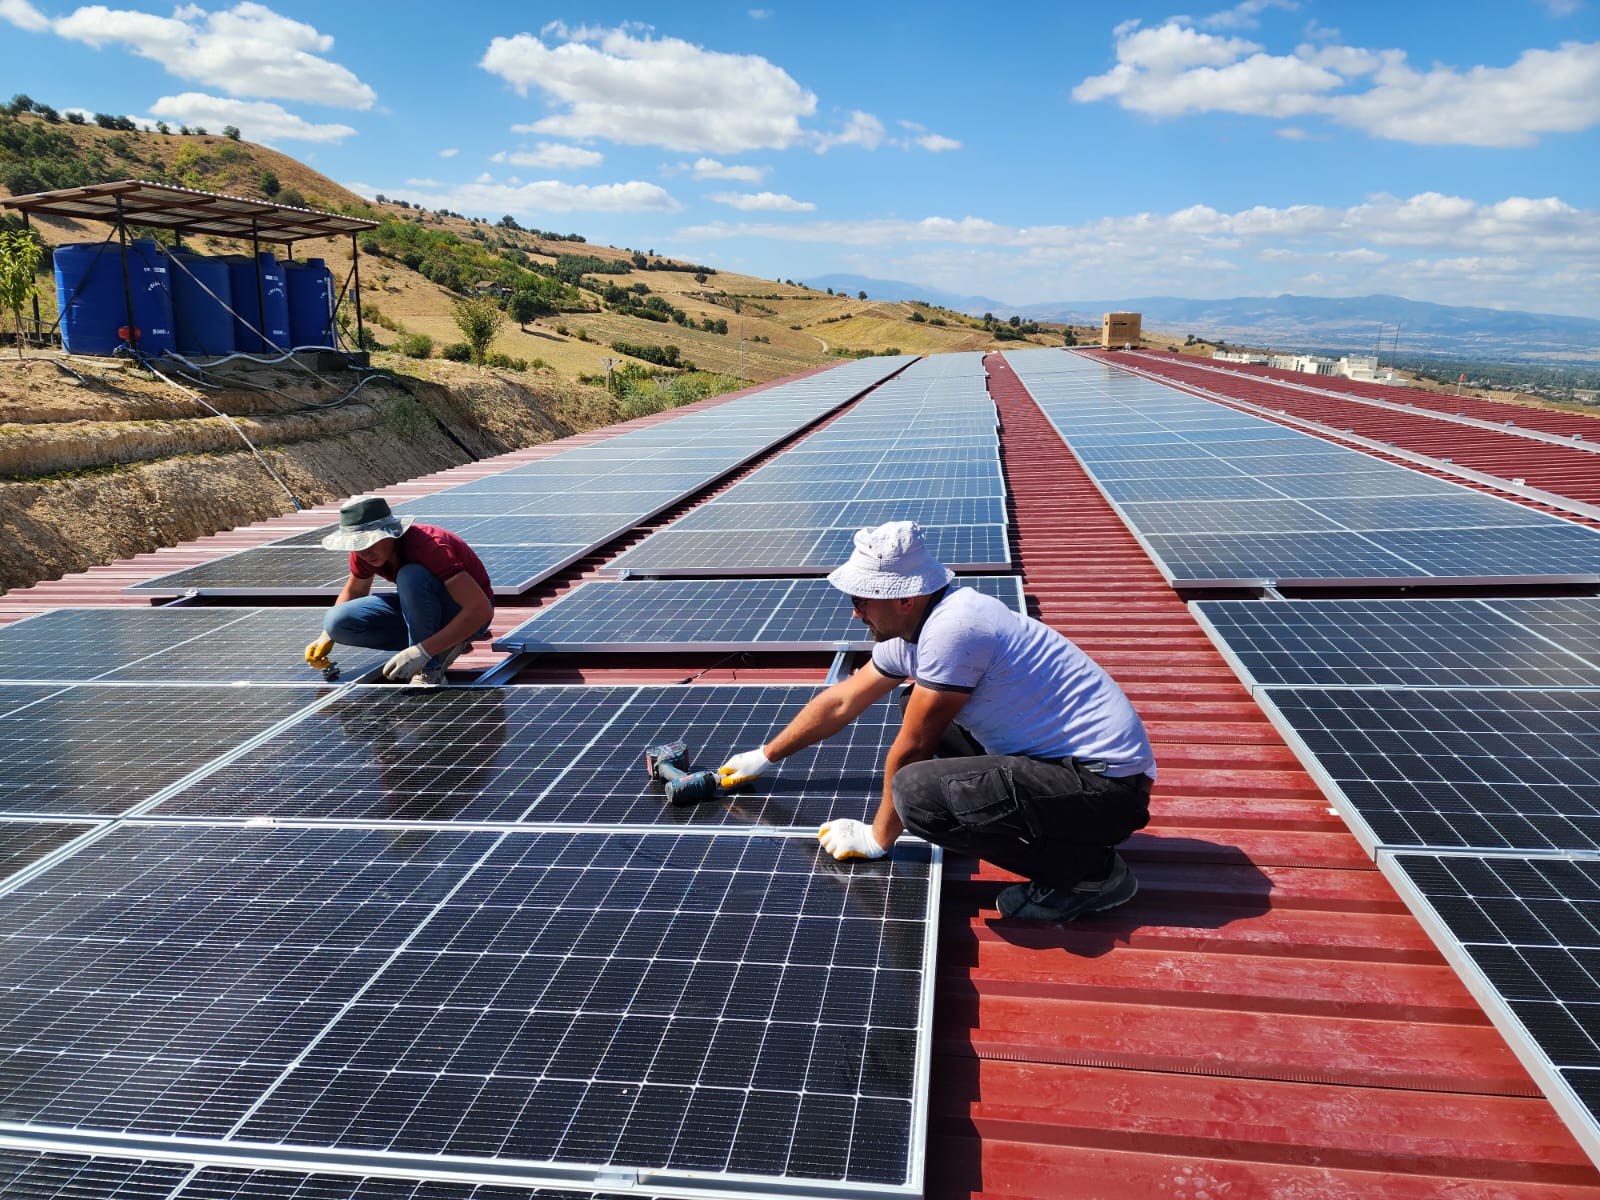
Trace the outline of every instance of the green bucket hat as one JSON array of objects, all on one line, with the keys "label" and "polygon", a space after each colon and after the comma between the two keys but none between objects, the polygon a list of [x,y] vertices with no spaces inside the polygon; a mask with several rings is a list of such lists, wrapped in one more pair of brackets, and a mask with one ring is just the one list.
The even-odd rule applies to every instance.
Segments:
[{"label": "green bucket hat", "polygon": [[378,496],[364,495],[351,498],[341,506],[339,528],[322,539],[323,547],[330,550],[355,551],[367,548],[382,540],[401,536],[414,520],[412,516],[398,517],[392,512],[386,500]]}]

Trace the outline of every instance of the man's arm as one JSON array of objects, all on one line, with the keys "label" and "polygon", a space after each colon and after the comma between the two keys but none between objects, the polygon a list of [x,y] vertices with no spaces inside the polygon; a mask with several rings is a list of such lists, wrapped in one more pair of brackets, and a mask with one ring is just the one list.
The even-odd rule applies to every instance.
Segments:
[{"label": "man's arm", "polygon": [[360,577],[350,574],[334,602],[335,606],[353,599],[363,598],[370,594],[373,581],[372,577]]},{"label": "man's arm", "polygon": [[451,598],[461,607],[456,616],[437,632],[418,644],[431,657],[469,639],[490,620],[493,609],[492,602],[477,582],[463,570],[443,583]]},{"label": "man's arm", "polygon": [[900,680],[884,675],[870,662],[845,679],[835,683],[813,698],[790,723],[762,748],[769,760],[776,761],[824,740],[843,729],[860,715],[871,704],[892,692]]},{"label": "man's arm", "polygon": [[878,810],[872,822],[873,838],[886,851],[903,832],[903,825],[893,803],[892,785],[895,774],[901,767],[936,757],[941,737],[968,700],[969,694],[965,692],[939,691],[920,686],[912,688],[900,729],[886,756],[884,767],[884,789]]}]

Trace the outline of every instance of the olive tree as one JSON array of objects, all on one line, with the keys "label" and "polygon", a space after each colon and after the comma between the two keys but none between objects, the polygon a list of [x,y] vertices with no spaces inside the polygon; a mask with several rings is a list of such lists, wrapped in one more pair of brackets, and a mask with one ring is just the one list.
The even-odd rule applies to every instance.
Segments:
[{"label": "olive tree", "polygon": [[481,367],[485,362],[492,343],[504,319],[504,313],[492,298],[479,297],[460,301],[455,305],[454,318],[471,350],[473,363]]}]

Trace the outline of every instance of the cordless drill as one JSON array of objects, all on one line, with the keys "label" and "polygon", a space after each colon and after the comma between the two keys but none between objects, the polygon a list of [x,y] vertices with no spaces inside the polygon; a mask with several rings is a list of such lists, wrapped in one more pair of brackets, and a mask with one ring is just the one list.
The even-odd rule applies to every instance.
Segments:
[{"label": "cordless drill", "polygon": [[688,806],[715,799],[720,789],[720,781],[716,772],[710,770],[690,771],[687,745],[683,740],[654,746],[644,753],[647,770],[650,780],[664,782],[667,801],[676,806]]}]

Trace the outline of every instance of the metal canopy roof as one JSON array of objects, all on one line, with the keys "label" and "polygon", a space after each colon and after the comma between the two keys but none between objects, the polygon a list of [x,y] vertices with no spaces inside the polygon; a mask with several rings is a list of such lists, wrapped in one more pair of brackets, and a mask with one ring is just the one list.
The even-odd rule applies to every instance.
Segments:
[{"label": "metal canopy roof", "polygon": [[125,180],[0,199],[0,206],[19,209],[29,214],[113,222],[122,221],[188,234],[257,239],[283,243],[348,234],[377,227],[376,221],[243,198],[133,180]]}]

